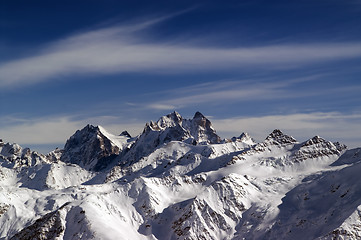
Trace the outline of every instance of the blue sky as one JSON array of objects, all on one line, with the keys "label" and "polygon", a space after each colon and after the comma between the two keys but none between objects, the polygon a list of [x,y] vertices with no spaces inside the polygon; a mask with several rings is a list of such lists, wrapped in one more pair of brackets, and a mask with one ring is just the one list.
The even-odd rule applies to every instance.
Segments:
[{"label": "blue sky", "polygon": [[62,148],[67,138],[74,132],[89,123],[103,126],[115,134],[127,129],[133,136],[140,133],[145,123],[175,110],[185,117],[190,119],[197,110],[210,118],[221,137],[231,137],[247,131],[258,141],[262,141],[273,129],[278,128],[302,141],[317,135],[333,141],[341,141],[352,147],[361,146],[361,30],[361,0],[267,1],[144,1],[62,1],[57,3],[48,1],[15,1],[0,2],[0,138],[45,152],[57,146]]}]

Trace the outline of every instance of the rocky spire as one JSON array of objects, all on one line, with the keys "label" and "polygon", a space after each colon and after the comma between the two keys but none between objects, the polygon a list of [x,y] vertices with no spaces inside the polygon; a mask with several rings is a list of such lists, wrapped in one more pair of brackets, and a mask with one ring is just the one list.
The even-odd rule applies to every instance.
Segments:
[{"label": "rocky spire", "polygon": [[216,133],[216,132],[211,123],[202,113],[198,112],[196,112],[192,120],[188,121],[189,122],[185,121],[184,126],[186,128],[190,131],[191,134],[194,138],[197,144],[211,144],[220,143],[221,139],[220,138]]},{"label": "rocky spire", "polygon": [[277,129],[276,129],[270,134],[269,134],[265,140],[265,142],[271,143],[274,144],[279,144],[284,145],[293,144],[297,142],[296,139],[291,136],[285,135],[281,130]]}]

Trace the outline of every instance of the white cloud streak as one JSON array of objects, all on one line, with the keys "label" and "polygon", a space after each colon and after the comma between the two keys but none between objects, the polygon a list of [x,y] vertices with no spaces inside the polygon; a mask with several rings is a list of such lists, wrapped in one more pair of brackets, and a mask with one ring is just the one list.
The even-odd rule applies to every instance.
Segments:
[{"label": "white cloud streak", "polygon": [[153,104],[147,105],[147,108],[158,110],[169,110],[176,109],[177,107],[173,105],[164,104],[158,103]]},{"label": "white cloud streak", "polygon": [[[143,107],[158,110],[170,110],[179,109],[200,104],[211,104],[215,103],[220,104],[224,104],[228,102],[247,101],[246,102],[264,100],[287,99],[302,97],[319,96],[325,93],[329,94],[331,90],[326,88],[322,91],[318,89],[314,91],[289,91],[293,84],[304,82],[313,81],[325,76],[321,74],[312,75],[298,78],[288,78],[284,80],[280,80],[272,79],[272,82],[265,78],[261,79],[224,81],[205,83],[174,89],[159,93],[153,94],[164,98],[150,103],[142,103]],[[343,91],[350,92],[360,89],[357,87],[352,88],[342,89],[337,89],[338,92]]]},{"label": "white cloud streak", "polygon": [[0,68],[0,87],[24,84],[29,84],[52,79],[58,77],[66,77],[75,74],[106,74],[128,72],[147,72],[170,73],[189,71],[211,71],[225,69],[239,69],[251,67],[272,68],[288,68],[303,65],[361,57],[361,43],[346,43],[342,44],[332,43],[328,44],[280,45],[246,48],[223,48],[188,46],[177,43],[146,43],[137,33],[153,24],[165,20],[161,18],[138,24],[109,27],[76,34],[46,46],[37,54],[24,58],[1,63]]}]

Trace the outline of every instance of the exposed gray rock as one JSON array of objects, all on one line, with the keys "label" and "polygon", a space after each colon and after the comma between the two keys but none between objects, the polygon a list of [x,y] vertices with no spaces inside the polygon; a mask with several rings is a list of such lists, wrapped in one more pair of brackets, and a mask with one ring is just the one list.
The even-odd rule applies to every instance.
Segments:
[{"label": "exposed gray rock", "polygon": [[77,164],[82,167],[88,170],[92,170],[96,171],[101,169],[107,166],[119,153],[119,147],[111,143],[111,141],[100,131],[99,127],[88,125],[81,130],[78,130],[75,134],[68,139],[66,143],[62,154],[60,160],[67,163]]}]

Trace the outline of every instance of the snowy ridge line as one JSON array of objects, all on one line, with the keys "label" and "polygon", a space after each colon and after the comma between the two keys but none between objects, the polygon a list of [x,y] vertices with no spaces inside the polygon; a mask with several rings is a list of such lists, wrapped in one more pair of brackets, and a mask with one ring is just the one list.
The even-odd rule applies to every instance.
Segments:
[{"label": "snowy ridge line", "polygon": [[361,164],[361,148],[349,149],[339,142],[330,142],[316,135],[303,143],[277,129],[268,135],[263,142],[257,143],[246,133],[230,139],[220,139],[210,121],[198,111],[192,119],[185,119],[176,111],[147,124],[140,135],[133,138],[125,131],[119,135],[112,134],[100,126],[87,125],[69,138],[63,149],[57,149],[45,155],[0,140],[0,239],[204,239],[361,239],[361,187],[359,175]]}]

